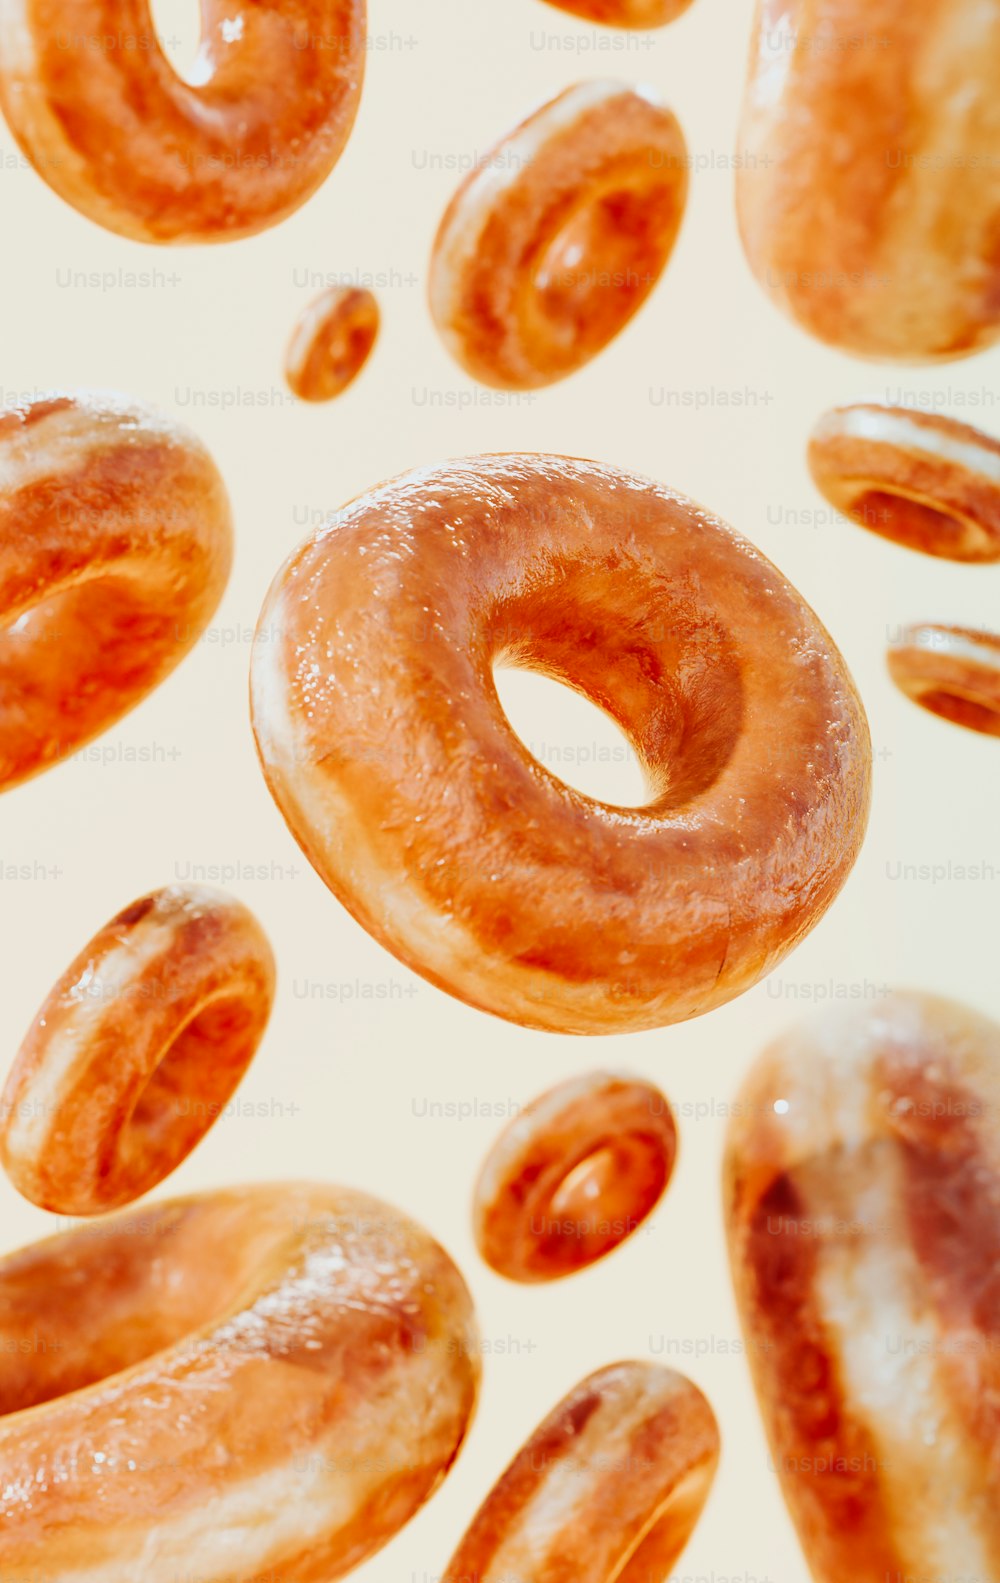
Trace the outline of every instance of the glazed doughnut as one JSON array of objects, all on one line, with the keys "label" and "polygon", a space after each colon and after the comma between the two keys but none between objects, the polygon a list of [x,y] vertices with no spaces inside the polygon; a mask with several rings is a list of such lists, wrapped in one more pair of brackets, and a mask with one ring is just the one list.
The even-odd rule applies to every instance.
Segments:
[{"label": "glazed doughnut", "polygon": [[810,439],[808,458],[813,477],[822,494],[847,517],[884,537],[925,554],[962,562],[983,562],[1000,560],[1000,443],[978,429],[946,418],[865,402],[833,410],[821,417]]},{"label": "glazed doughnut", "polygon": [[888,649],[888,670],[894,682],[907,696],[927,710],[955,724],[987,735],[1000,736],[1000,639],[994,634],[957,627],[925,624],[906,627]]},{"label": "glazed doughnut", "polygon": [[962,1006],[920,994],[900,993],[790,1032],[761,1059],[744,1090],[728,1140],[725,1197],[734,1281],[774,1463],[816,1583],[878,1583],[911,1576],[996,1577],[1000,1551],[1000,1173],[996,1121],[1000,1099],[1000,1028]]},{"label": "glazed doughnut", "polygon": [[40,175],[59,196],[98,225],[137,241],[162,244],[229,241],[253,235],[293,214],[327,178],[347,142],[357,112],[365,59],[365,0],[226,0],[202,0],[202,42],[189,80],[178,77],[162,50],[147,0],[0,0],[0,104],[19,145]]},{"label": "glazed doughnut", "polygon": [[327,1583],[366,1561],[407,1522],[437,1487],[460,1449],[476,1400],[480,1350],[469,1293],[448,1255],[414,1221],[366,1195],[326,1185],[270,1183],[169,1201],[40,1243],[0,1260],[0,1483],[4,1498],[0,1567],[4,1578],[43,1576],[59,1583],[170,1583],[195,1574],[216,1583],[253,1583],[266,1577],[289,1583]]},{"label": "glazed doughnut", "polygon": [[[862,840],[869,800],[870,746],[865,716],[844,662],[812,611],[775,568],[726,525],[674,491],[598,463],[531,454],[483,457],[419,471],[360,497],[292,554],[266,597],[252,659],[252,712],[264,776],[293,833],[326,884],[375,938],[433,983],[473,1005],[528,1027],[583,1034],[652,1028],[709,1010],[748,988],[808,932],[841,889]],[[492,679],[498,664],[517,664],[561,680],[605,710],[629,737],[648,777],[650,801],[642,808],[609,807],[569,787],[534,758],[509,726]]]},{"label": "glazed doughnut", "polygon": [[583,19],[604,25],[633,29],[650,29],[665,25],[683,13],[691,5],[691,0],[548,0],[557,8]]},{"label": "glazed doughnut", "polygon": [[649,295],[672,254],[686,204],[688,177],[687,146],[676,118],[646,90],[635,90],[614,81],[577,84],[537,111],[492,150],[463,183],[445,213],[434,244],[430,270],[430,305],[437,328],[452,355],[476,380],[498,388],[527,389],[548,385],[585,365],[623,329]]},{"label": "glazed doughnut", "polygon": [[94,1215],[129,1203],[167,1176],[183,1161],[222,1112],[248,1067],[265,1029],[273,1002],[275,970],[270,946],[257,920],[241,903],[223,893],[196,886],[172,886],[141,898],[116,916],[82,950],[47,997],[20,1048],[0,1105],[0,1157],[17,1190],[38,1206],[65,1215]]},{"label": "glazed doughnut", "polygon": [[229,502],[218,470],[198,440],[178,425],[118,397],[86,396],[46,399],[0,414],[0,790],[5,790],[55,764],[113,725],[172,671],[204,631],[224,591],[233,552]]},{"label": "glazed doughnut", "polygon": [[324,402],[336,398],[353,382],[369,357],[378,334],[380,318],[377,301],[369,290],[349,287],[334,287],[324,292],[305,310],[296,327],[287,350],[285,368],[287,383],[295,395],[307,402]]},{"label": "glazed doughnut", "polygon": [[578,1384],[536,1429],[485,1500],[445,1572],[441,1583],[564,1583],[653,1583],[665,1578],[690,1538],[711,1488],[719,1456],[719,1435],[712,1409],[698,1388],[676,1372],[650,1363],[626,1362],[604,1367]]},{"label": "glazed doughnut", "polygon": [[509,1125],[488,1155],[473,1195],[476,1244],[484,1260],[501,1275],[520,1282],[545,1281],[572,1274],[599,1260],[631,1235],[655,1208],[672,1175],[677,1146],[676,1126],[667,1100],[656,1087],[639,1079],[596,1071],[556,1086],[524,1109]]},{"label": "glazed doughnut", "polygon": [[753,272],[773,300],[818,339],[863,357],[914,362],[954,359],[984,348],[1000,337],[1000,0],[931,0],[918,7],[901,0],[806,0],[789,7],[778,0],[759,0],[737,162],[738,215],[745,250]]}]

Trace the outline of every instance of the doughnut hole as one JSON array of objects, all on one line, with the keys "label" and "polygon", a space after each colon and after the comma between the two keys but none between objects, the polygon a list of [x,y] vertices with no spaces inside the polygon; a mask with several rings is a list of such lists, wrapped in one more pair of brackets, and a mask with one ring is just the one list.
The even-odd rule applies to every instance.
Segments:
[{"label": "doughnut hole", "polygon": [[614,1583],[651,1583],[651,1580],[668,1578],[700,1515],[713,1482],[716,1464],[715,1460],[692,1469],[672,1490],[635,1544],[620,1570],[616,1573]]},{"label": "doughnut hole", "polygon": [[854,496],[848,508],[848,515],[858,524],[879,535],[902,546],[931,556],[957,561],[982,561],[996,559],[996,543],[972,523],[940,506],[923,499],[892,490],[869,488]]},{"label": "doughnut hole", "polygon": [[1000,702],[984,700],[973,692],[944,688],[930,688],[925,690],[914,691],[911,695],[923,708],[952,723],[982,734],[1000,737]]},{"label": "doughnut hole", "polygon": [[558,1270],[567,1274],[598,1261],[630,1236],[648,1216],[664,1192],[672,1169],[672,1161],[665,1156],[661,1140],[646,1133],[624,1133],[602,1142],[584,1158],[573,1165],[546,1203],[535,1210],[529,1225],[532,1247],[526,1268],[536,1267],[548,1279]]}]

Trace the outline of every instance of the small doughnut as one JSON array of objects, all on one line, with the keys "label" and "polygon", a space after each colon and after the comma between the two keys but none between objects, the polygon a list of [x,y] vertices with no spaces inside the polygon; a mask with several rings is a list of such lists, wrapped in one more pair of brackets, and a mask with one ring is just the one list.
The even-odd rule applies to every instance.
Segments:
[{"label": "small doughnut", "polygon": [[366,46],[366,0],[202,0],[202,41],[188,81],[176,74],[159,43],[148,0],[110,7],[105,0],[0,0],[0,106],[25,155],[52,189],[81,214],[112,232],[146,243],[211,243],[249,237],[283,220],[307,201],[332,171],[350,135],[360,99]]},{"label": "small doughnut", "polygon": [[527,389],[548,385],[583,367],[623,329],[649,295],[671,256],[685,209],[688,181],[687,147],[677,119],[647,91],[600,80],[576,85],[537,111],[491,151],[459,188],[438,229],[430,267],[430,305],[437,328],[452,355],[477,381],[500,388]]},{"label": "small doughnut", "polygon": [[593,23],[630,29],[650,29],[662,26],[674,20],[688,8],[693,0],[548,0],[559,9]]},{"label": "small doughnut", "polygon": [[373,1556],[415,1514],[444,1478],[462,1444],[477,1398],[480,1345],[468,1290],[450,1258],[424,1230],[397,1210],[363,1194],[325,1185],[269,1183],[167,1201],[44,1241],[0,1260],[0,1485],[0,1575],[74,1583],[174,1583],[193,1575],[217,1583],[329,1583]]},{"label": "small doughnut", "polygon": [[[653,1028],[709,1010],[750,987],[800,941],[834,900],[855,859],[867,821],[871,748],[864,712],[842,658],[811,609],[760,552],[705,510],[665,487],[598,463],[533,454],[488,456],[418,471],[360,497],[292,553],[266,597],[252,659],[252,717],[264,774],[290,829],[327,885],[369,932],[417,972],[470,1004],[531,1028],[594,1034]],[[650,801],[639,809],[609,806],[572,789],[532,756],[511,728],[497,695],[492,670],[505,663],[541,671],[582,693],[619,723],[647,772]]]},{"label": "small doughnut", "polygon": [[477,1246],[484,1260],[501,1275],[527,1284],[570,1275],[596,1262],[629,1237],[650,1214],[670,1181],[677,1149],[676,1126],[667,1100],[656,1087],[639,1079],[596,1071],[558,1085],[526,1107],[503,1132],[484,1164],[474,1194],[474,1223]]},{"label": "small doughnut", "polygon": [[725,1200],[734,1281],[772,1459],[816,1583],[876,1583],[910,1577],[996,1578],[1000,1547],[1000,1148],[1000,1027],[960,1005],[921,994],[899,993],[793,1030],[761,1057],[741,1095],[726,1147]]},{"label": "small doughnut", "polygon": [[355,379],[368,359],[378,334],[380,317],[377,301],[368,289],[334,287],[321,294],[303,313],[288,346],[285,365],[286,379],[290,389],[304,402],[326,402],[340,395]]},{"label": "small doughnut", "polygon": [[226,586],[232,555],[232,531],[227,494],[216,467],[198,440],[178,425],[121,398],[57,396],[0,413],[0,790],[5,790],[55,764],[113,725],[172,671],[205,630]]},{"label": "small doughnut", "polygon": [[888,670],[894,682],[912,701],[942,718],[982,734],[1000,736],[1000,636],[958,627],[923,624],[906,627],[891,646],[888,655]]},{"label": "small doughnut", "polygon": [[203,887],[177,885],[142,897],[109,922],[83,949],[47,997],[20,1048],[0,1105],[0,1157],[17,1190],[41,1208],[66,1215],[93,1215],[128,1204],[166,1177],[187,1157],[224,1109],[249,1065],[266,1027],[273,1001],[275,968],[269,943],[252,913],[232,897]]},{"label": "small doughnut", "polygon": [[929,555],[961,562],[1000,561],[1000,443],[980,430],[944,417],[869,403],[834,409],[819,419],[809,442],[808,459],[813,478],[822,494],[851,520],[894,542]]},{"label": "small doughnut", "polygon": [[1000,0],[936,0],[918,7],[909,0],[795,0],[759,0],[737,157],[737,208],[744,247],[752,270],[771,299],[817,339],[864,358],[918,362],[957,359],[993,344],[1000,330]]},{"label": "small doughnut", "polygon": [[623,1362],[600,1369],[579,1383],[537,1428],[490,1492],[444,1573],[443,1583],[565,1583],[661,1583],[687,1544],[712,1486],[719,1455],[719,1432],[710,1405],[695,1385],[678,1373],[651,1363]]}]

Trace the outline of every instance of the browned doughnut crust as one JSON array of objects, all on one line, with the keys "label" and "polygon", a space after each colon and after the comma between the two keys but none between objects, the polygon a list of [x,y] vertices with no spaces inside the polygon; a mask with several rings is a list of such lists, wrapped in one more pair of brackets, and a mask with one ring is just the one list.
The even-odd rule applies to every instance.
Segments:
[{"label": "browned doughnut crust", "polygon": [[935,715],[981,734],[1000,736],[1000,639],[994,634],[953,626],[924,624],[907,627],[891,645],[888,655],[888,670],[897,687],[914,702]]},{"label": "browned doughnut crust", "polygon": [[660,27],[672,21],[687,9],[692,0],[548,0],[557,8],[579,17],[599,24],[634,29],[646,29]]},{"label": "browned doughnut crust", "polygon": [[333,287],[323,293],[305,309],[295,328],[286,353],[285,372],[288,386],[301,400],[319,403],[334,399],[349,387],[362,369],[372,350],[379,331],[380,315],[377,301],[371,292],[364,288]]},{"label": "browned doughnut crust", "polygon": [[250,236],[290,215],[320,186],[336,163],[350,134],[359,103],[365,58],[366,0],[202,0],[202,42],[191,85],[176,74],[159,44],[148,0],[0,0],[0,105],[23,150],[50,187],[82,214],[115,233],[150,243],[217,242]]},{"label": "browned doughnut crust", "polygon": [[196,1576],[217,1583],[329,1583],[371,1557],[414,1515],[442,1481],[459,1450],[476,1403],[481,1351],[469,1292],[451,1259],[424,1230],[399,1211],[362,1193],[321,1184],[268,1183],[164,1202],[44,1241],[0,1260],[0,1575],[51,1583],[173,1583]]},{"label": "browned doughnut crust", "polygon": [[1000,334],[1000,0],[759,0],[740,141],[737,184],[740,227],[749,263],[768,294],[812,335],[850,352],[875,359],[917,362],[961,357],[991,344]]},{"label": "browned doughnut crust", "polygon": [[[809,932],[843,885],[863,838],[870,792],[870,744],[864,713],[843,660],[813,612],[759,551],[702,508],[665,487],[601,464],[539,455],[483,457],[413,473],[361,497],[291,556],[266,599],[251,667],[254,728],[266,779],[294,835],[323,879],[371,934],[430,980],[470,1003],[525,1025],[563,1032],[598,1033],[655,1027],[709,1010],[751,986]],[[611,807],[573,790],[532,757],[509,727],[491,675],[501,662],[523,665],[561,679],[607,711],[629,737],[650,781],[650,801],[642,808]]]},{"label": "browned doughnut crust", "polygon": [[793,1030],[760,1058],[740,1096],[727,1147],[724,1193],[734,1282],[774,1464],[816,1583],[877,1583],[914,1576],[992,1579],[1000,1574],[1000,1326],[1000,1028],[960,1005],[920,994],[900,993]]},{"label": "browned doughnut crust", "polygon": [[171,672],[203,633],[225,589],[232,556],[232,528],[227,493],[216,467],[200,442],[183,427],[120,397],[57,396],[0,414],[0,791],[9,788],[58,762],[115,723]]}]

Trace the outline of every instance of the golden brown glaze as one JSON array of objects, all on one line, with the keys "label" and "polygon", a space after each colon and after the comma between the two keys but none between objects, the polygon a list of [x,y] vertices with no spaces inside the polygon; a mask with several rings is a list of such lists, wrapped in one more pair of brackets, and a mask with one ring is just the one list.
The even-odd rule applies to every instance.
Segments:
[{"label": "golden brown glaze", "polygon": [[894,682],[910,699],[928,711],[965,728],[988,735],[1000,736],[1000,639],[994,634],[958,627],[925,624],[906,627],[888,650],[888,670]]},{"label": "golden brown glaze", "polygon": [[663,26],[682,14],[691,5],[691,0],[548,0],[558,8],[586,20],[604,25],[633,29],[648,29]]},{"label": "golden brown glaze", "polygon": [[819,420],[810,439],[808,462],[817,487],[835,507],[863,527],[911,549],[936,557],[963,562],[984,562],[1000,560],[1000,443],[982,431],[947,418],[874,403],[860,403],[829,411]]},{"label": "golden brown glaze", "polygon": [[205,629],[224,591],[233,552],[229,501],[217,469],[200,442],[182,427],[121,398],[88,396],[44,400],[0,415],[0,791],[15,785],[63,759],[115,723],[173,670]]},{"label": "golden brown glaze", "polygon": [[[361,497],[292,555],[268,592],[252,663],[252,716],[265,777],[292,831],[324,881],[375,938],[436,984],[474,1005],[527,1026],[575,1034],[654,1028],[708,1010],[750,987],[808,932],[839,892],[864,837],[870,790],[870,745],[864,712],[841,656],[803,599],[755,548],[686,497],[613,467],[556,457],[504,454],[418,471]],[[510,727],[497,696],[493,668],[517,664],[564,681],[605,710],[629,737],[649,779],[650,801],[641,808],[610,807],[572,789],[534,759]]]},{"label": "golden brown glaze", "polygon": [[688,182],[687,146],[676,118],[649,94],[615,82],[589,82],[575,86],[541,108],[492,150],[456,193],[438,229],[431,260],[430,303],[436,325],[452,355],[478,381],[501,388],[525,389],[548,385],[585,365],[623,329],[651,292],[670,257],[684,213]]},{"label": "golden brown glaze", "polygon": [[162,1180],[183,1161],[222,1112],[251,1061],[265,1029],[273,1002],[275,969],[271,949],[259,924],[245,906],[223,893],[194,886],[173,886],[143,897],[115,917],[83,949],[47,997],[20,1048],[0,1104],[0,1157],[17,1190],[40,1207],[66,1215],[93,1215],[128,1204]]},{"label": "golden brown glaze", "polygon": [[733,1276],[772,1457],[816,1583],[880,1583],[909,1575],[996,1578],[1000,1573],[1000,1161],[997,1146],[1000,1093],[1000,1028],[963,1006],[920,994],[901,993],[791,1032],[760,1059],[742,1094],[728,1142],[724,1189]]},{"label": "golden brown glaze", "polygon": [[291,214],[321,185],[336,163],[350,134],[360,98],[365,54],[365,0],[202,0],[202,43],[189,82],[178,77],[160,47],[148,0],[0,0],[0,105],[24,152],[52,189],[84,215],[111,231],[148,243],[220,242],[251,236]]},{"label": "golden brown glaze", "polygon": [[376,298],[366,288],[334,287],[321,294],[303,313],[292,336],[286,355],[285,370],[287,383],[295,395],[307,402],[326,402],[340,395],[357,377],[370,355],[379,331],[380,315]]},{"label": "golden brown glaze", "polygon": [[652,1211],[669,1182],[676,1156],[677,1138],[673,1115],[663,1093],[646,1081],[595,1071],[556,1086],[525,1108],[507,1127],[490,1152],[477,1183],[474,1198],[474,1226],[477,1245],[484,1260],[502,1276],[526,1283],[546,1281],[575,1273],[602,1258],[633,1233]]},{"label": "golden brown glaze", "polygon": [[625,1362],[605,1367],[583,1380],[539,1425],[485,1500],[444,1574],[442,1583],[627,1583],[661,1583],[687,1543],[710,1491],[719,1455],[719,1434],[712,1410],[699,1389],[678,1373],[650,1363]]},{"label": "golden brown glaze", "polygon": [[915,362],[958,358],[990,345],[1000,334],[1000,0],[759,0],[740,141],[737,186],[740,227],[749,264],[770,297],[818,339],[864,357]]},{"label": "golden brown glaze", "polygon": [[0,1570],[5,1578],[35,1578],[47,1583],[173,1583],[193,1575],[220,1583],[329,1583],[369,1558],[409,1520],[438,1486],[460,1449],[477,1398],[479,1342],[469,1293],[448,1255],[406,1215],[366,1195],[326,1185],[272,1183],[169,1201],[43,1242],[0,1260]]}]

